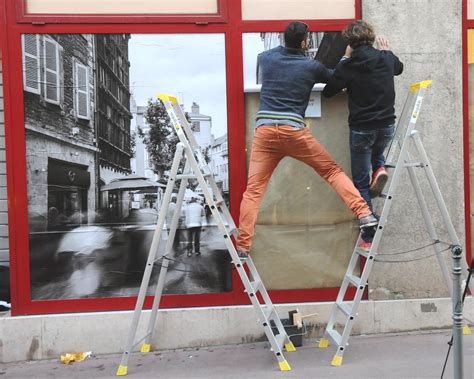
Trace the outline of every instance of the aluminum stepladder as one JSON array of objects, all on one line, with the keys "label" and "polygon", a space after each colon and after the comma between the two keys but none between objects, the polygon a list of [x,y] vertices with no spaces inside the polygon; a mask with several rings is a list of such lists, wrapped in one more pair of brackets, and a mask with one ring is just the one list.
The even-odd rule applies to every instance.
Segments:
[{"label": "aluminum stepladder", "polygon": [[[177,100],[174,96],[160,94],[156,96],[163,102],[171,121],[172,126],[180,140],[177,146],[168,181],[147,261],[135,308],[134,314],[117,374],[119,376],[127,375],[129,358],[133,348],[143,342],[140,352],[145,353],[150,352],[152,339],[165,280],[173,244],[185,191],[189,180],[197,180],[216,223],[247,293],[254,308],[277,360],[281,371],[290,371],[291,367],[283,354],[283,348],[288,352],[297,351],[289,338],[251,258],[244,260],[239,258],[231,238],[238,236],[238,231],[218,187],[193,134],[184,113]],[[161,260],[161,266],[146,334],[143,338],[134,343],[153,267],[157,260]],[[175,209],[169,229],[169,235],[163,255],[156,259],[159,244],[173,190],[178,181],[180,182]],[[178,174],[180,163],[184,157],[185,163],[183,174]],[[271,321],[278,330],[277,334],[273,335]],[[249,275],[244,267],[247,266]]]},{"label": "aluminum stepladder", "polygon": [[[394,168],[388,188],[388,192],[382,195],[384,202],[380,218],[371,248],[368,252],[359,248],[360,236],[354,249],[345,275],[323,336],[319,342],[319,348],[327,348],[329,344],[329,337],[337,346],[337,351],[331,362],[331,366],[341,366],[344,353],[348,345],[349,337],[357,315],[358,308],[366,286],[388,218],[391,205],[395,197],[395,192],[403,170],[407,169],[409,177],[414,189],[429,236],[432,242],[445,281],[452,298],[452,280],[446,263],[441,253],[446,250],[439,239],[420,184],[416,175],[415,169],[420,167],[424,170],[449,238],[451,246],[460,246],[460,244],[427,155],[417,130],[416,125],[423,99],[427,89],[431,83],[431,79],[411,85],[409,93],[398,124],[396,134],[388,150],[386,168]],[[342,316],[345,320],[344,328],[341,335],[336,328],[338,316]],[[354,298],[346,301],[347,292],[350,285],[356,288]],[[353,272],[359,267],[361,259],[365,259],[360,277]],[[468,266],[464,257],[463,260],[463,274],[469,275]],[[470,334],[470,328],[465,324],[463,334]],[[417,157],[415,162],[409,149],[414,149]],[[473,289],[470,285],[471,293]]]}]

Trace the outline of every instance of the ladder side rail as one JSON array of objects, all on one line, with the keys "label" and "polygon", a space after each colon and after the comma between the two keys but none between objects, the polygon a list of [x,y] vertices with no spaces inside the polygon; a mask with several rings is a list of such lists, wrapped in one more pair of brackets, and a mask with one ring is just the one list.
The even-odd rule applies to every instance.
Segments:
[{"label": "ladder side rail", "polygon": [[461,245],[453,225],[447,208],[440,189],[436,179],[427,155],[420,138],[418,131],[414,131],[412,137],[418,152],[420,155],[424,163],[424,170],[428,179],[431,188],[435,196],[435,199],[441,214],[449,235],[453,243],[454,244]]},{"label": "ladder side rail", "polygon": [[[267,315],[262,307],[268,304],[261,304],[257,296],[259,291],[256,291],[252,288],[250,280],[243,266],[239,262],[236,266],[247,293],[255,310],[256,310],[258,319],[262,324],[265,333],[272,347],[274,353],[279,361],[284,361],[285,359],[283,355],[282,348],[277,342],[276,337],[273,333],[270,321],[273,320],[280,334],[285,336],[283,343],[289,342],[289,339],[272,303],[270,302],[269,306],[273,307],[272,315]],[[247,261],[247,265],[255,267],[251,258],[249,257]]]},{"label": "ladder side rail", "polygon": [[[175,127],[177,131],[181,132],[180,140],[183,138],[187,141],[191,150],[196,156],[199,165],[203,170],[207,174],[213,174],[210,168],[207,164],[198,144],[193,132],[192,131],[188,121],[181,107],[178,103],[174,103],[169,102],[170,111],[168,113],[173,113],[174,120],[181,126],[179,127]],[[170,118],[172,117],[170,114]]]},{"label": "ladder side rail", "polygon": [[[348,317],[342,334],[341,335],[341,341],[339,345],[338,352],[342,355],[348,340],[350,336],[351,330],[355,323],[355,317],[358,316],[358,308],[362,299],[368,280],[370,274],[374,263],[375,253],[372,248],[366,261],[360,277],[360,282],[356,290],[356,293],[352,303],[351,313]],[[379,235],[382,235],[382,230],[380,230]]]},{"label": "ladder side rail", "polygon": [[[252,285],[234,246],[230,237],[229,232],[225,226],[222,213],[221,215],[212,194],[210,192],[202,171],[208,170],[204,174],[211,174],[208,180],[211,184],[211,188],[217,188],[212,173],[206,163],[202,154],[198,148],[194,136],[188,126],[187,120],[184,122],[182,110],[179,105],[170,107],[171,103],[167,100],[163,102],[174,125],[179,138],[185,145],[185,149],[184,153],[198,182],[202,189],[207,203],[210,206],[212,214],[216,221],[220,232],[222,233],[225,243],[235,265],[253,306],[256,310],[260,319],[265,320],[264,330],[280,365],[280,369],[285,371],[290,369],[289,365],[284,357],[279,343],[273,333],[257,296],[257,291],[253,292]],[[281,342],[286,342],[287,336],[285,332],[283,340],[280,336]],[[178,120],[178,116],[175,113],[176,111],[181,117],[181,125]],[[190,135],[185,135],[187,130]],[[221,194],[217,189],[216,194]],[[191,141],[187,141],[187,136]]]},{"label": "ladder side rail", "polygon": [[[413,139],[418,152],[426,165],[424,169],[432,190],[434,194],[436,202],[441,213],[443,221],[453,244],[461,246],[459,239],[455,230],[445,202],[430,163],[428,157],[418,133],[413,133]],[[461,261],[462,268],[464,277],[470,276],[469,269],[464,251],[463,250],[464,257]],[[472,293],[474,293],[474,285],[471,280],[469,287]]]},{"label": "ladder side rail", "polygon": [[273,310],[271,317],[266,321],[272,320],[277,328],[280,335],[286,335],[285,342],[286,343],[290,341],[288,337],[284,327],[279,317],[275,307],[266,289],[260,276],[257,271],[256,267],[252,259],[247,259],[247,265],[251,274],[253,280],[261,283],[260,284],[258,291],[262,297],[264,302],[264,306],[267,308],[271,307]]},{"label": "ladder side rail", "polygon": [[193,151],[199,148],[196,137],[195,137],[193,132],[186,117],[184,112],[179,104],[174,104],[170,102],[170,106],[174,113],[183,131],[183,133],[188,141]]},{"label": "ladder side rail", "polygon": [[[418,179],[416,175],[414,167],[407,167],[408,173],[416,195],[428,233],[432,241],[435,242],[439,240],[437,232],[431,216],[424,196]],[[452,279],[445,261],[441,255],[442,250],[443,250],[439,243],[434,243],[434,249],[437,254],[436,256],[444,278],[448,288],[450,296],[452,297]]]},{"label": "ladder side rail", "polygon": [[[175,210],[170,227],[170,231],[164,254],[162,255],[161,268],[157,285],[155,291],[153,303],[149,320],[146,337],[144,344],[149,345],[153,337],[153,333],[155,326],[159,307],[165,282],[169,262],[166,258],[171,251],[179,220],[183,202],[185,191],[187,187],[188,179],[182,179],[180,183]],[[186,163],[184,170],[186,172],[188,164]]]},{"label": "ladder side rail", "polygon": [[[409,98],[413,96],[414,104],[411,114],[409,114],[410,118],[407,128],[403,135],[399,153],[392,178],[377,228],[372,244],[371,254],[372,258],[366,263],[361,278],[361,283],[365,284],[367,280],[374,261],[375,254],[381,239],[391,206],[393,195],[395,191],[408,154],[408,138],[415,127],[419,110],[422,102],[424,90],[425,89],[421,88],[407,95]],[[345,348],[354,320],[347,320],[352,322],[346,324],[348,330],[343,332],[341,336],[341,343],[338,347],[337,356],[342,359]],[[338,309],[335,303],[325,331],[332,339],[333,335],[329,331],[334,330]],[[341,287],[338,294],[337,301],[342,301],[349,285],[348,274],[351,275],[348,271],[345,276]],[[353,302],[353,311],[357,312],[358,305]],[[351,261],[357,254],[355,249]],[[363,289],[360,293],[360,299],[363,293]],[[355,291],[358,296],[359,289]],[[345,341],[342,340],[345,336]]]},{"label": "ladder side rail", "polygon": [[[237,228],[229,209],[225,203],[225,202],[216,183],[214,179],[208,181],[211,186],[211,188],[216,197],[216,202],[222,204],[219,208],[221,209],[225,218],[225,220],[229,225],[229,230],[232,231],[236,231]],[[235,232],[233,233],[234,237],[237,233]]]},{"label": "ladder side rail", "polygon": [[150,248],[146,265],[139,292],[136,303],[131,325],[118,371],[126,373],[127,369],[129,356],[132,349],[145,298],[155,259],[161,237],[162,230],[164,225],[166,215],[174,186],[174,182],[173,177],[176,177],[183,151],[184,148],[182,144],[178,144],[176,150],[175,156],[172,164],[171,173],[171,180],[169,180],[163,198],[164,204],[161,208],[156,229],[155,230]]},{"label": "ladder side rail", "polygon": [[400,139],[402,142],[405,135],[401,135],[401,128],[403,128],[403,124],[408,125],[409,121],[409,117],[411,117],[411,113],[414,106],[417,95],[416,92],[409,91],[408,95],[405,100],[402,110],[395,129],[394,137],[390,143],[386,150],[386,164],[390,166],[391,165],[395,165],[397,159],[394,158],[397,149],[401,149]]},{"label": "ladder side rail", "polygon": [[[208,188],[205,180],[201,172],[193,152],[186,148],[185,154],[191,166],[191,168],[195,174],[200,186],[202,187],[203,193],[205,197],[206,203],[210,206],[212,215],[216,221],[219,230],[224,239],[225,243],[234,262],[240,262],[237,252],[232,242],[229,234],[224,224],[224,220],[215,203],[213,197]],[[212,181],[214,180],[212,177],[208,180]]]}]

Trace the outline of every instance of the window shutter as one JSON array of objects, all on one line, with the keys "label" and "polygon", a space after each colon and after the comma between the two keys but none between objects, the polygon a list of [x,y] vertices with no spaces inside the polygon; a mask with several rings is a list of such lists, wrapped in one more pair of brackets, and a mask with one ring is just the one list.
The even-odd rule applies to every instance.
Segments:
[{"label": "window shutter", "polygon": [[59,50],[59,46],[57,42],[50,38],[46,37],[44,40],[44,57],[45,79],[45,100],[48,102],[59,105],[60,101],[60,89]]},{"label": "window shutter", "polygon": [[88,67],[77,62],[76,63],[75,72],[76,76],[75,80],[76,96],[75,102],[76,106],[76,116],[79,118],[90,120],[89,109],[89,72]]},{"label": "window shutter", "polygon": [[39,52],[40,50],[39,35],[35,34],[23,34],[22,38],[23,66],[23,78],[24,90],[30,92],[37,94],[40,94],[40,61]]}]

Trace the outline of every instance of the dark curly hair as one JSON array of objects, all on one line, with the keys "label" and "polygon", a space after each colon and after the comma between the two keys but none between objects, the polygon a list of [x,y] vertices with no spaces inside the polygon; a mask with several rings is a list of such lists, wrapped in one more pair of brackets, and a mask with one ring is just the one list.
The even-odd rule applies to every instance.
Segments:
[{"label": "dark curly hair", "polygon": [[342,31],[342,35],[347,44],[354,48],[363,45],[367,45],[372,46],[375,40],[375,34],[374,29],[371,25],[366,22],[361,20],[358,20],[351,23]]}]

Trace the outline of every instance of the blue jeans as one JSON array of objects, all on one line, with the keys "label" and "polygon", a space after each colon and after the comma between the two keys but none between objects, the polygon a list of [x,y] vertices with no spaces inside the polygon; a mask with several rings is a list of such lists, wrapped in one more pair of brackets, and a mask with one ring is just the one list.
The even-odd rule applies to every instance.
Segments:
[{"label": "blue jeans", "polygon": [[[373,130],[350,130],[350,139],[351,167],[354,184],[373,212],[371,200],[369,193],[371,175],[370,171],[374,172],[385,164],[384,150],[394,137],[395,125],[392,124],[387,127]],[[374,233],[374,231],[367,230],[361,237],[366,241],[371,241]]]}]

